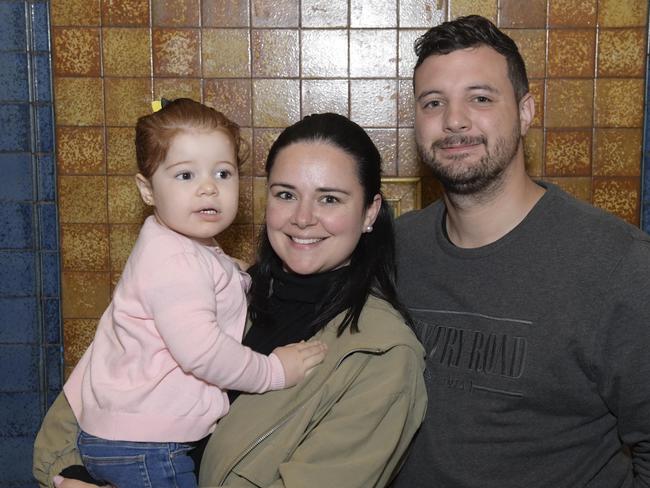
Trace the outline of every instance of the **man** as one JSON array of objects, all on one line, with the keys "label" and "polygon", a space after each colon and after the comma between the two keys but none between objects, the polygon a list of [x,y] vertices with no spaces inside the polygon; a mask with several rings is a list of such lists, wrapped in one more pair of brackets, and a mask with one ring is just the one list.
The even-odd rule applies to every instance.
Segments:
[{"label": "man", "polygon": [[401,297],[413,315],[416,332],[427,352],[428,413],[394,486],[413,488],[527,487],[575,488],[650,487],[650,237],[616,218],[578,201],[551,184],[532,181],[525,172],[522,140],[534,116],[534,102],[529,92],[524,63],[513,41],[483,17],[469,16],[434,27],[415,43],[418,60],[413,74],[416,105],[415,132],[421,158],[431,167],[445,189],[443,199],[422,210],[405,215],[398,222],[398,285]]}]

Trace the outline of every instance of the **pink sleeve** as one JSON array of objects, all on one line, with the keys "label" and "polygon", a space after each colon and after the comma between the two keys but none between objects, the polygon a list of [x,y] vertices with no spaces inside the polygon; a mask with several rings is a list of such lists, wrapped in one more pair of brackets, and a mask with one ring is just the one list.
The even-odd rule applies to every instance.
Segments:
[{"label": "pink sleeve", "polygon": [[267,356],[255,352],[221,330],[217,314],[215,294],[215,284],[209,268],[203,260],[194,253],[176,253],[161,263],[141,282],[143,298],[150,308],[154,323],[167,348],[183,371],[222,389],[231,389],[255,393],[284,388],[285,380],[283,367],[278,357],[274,354]]}]

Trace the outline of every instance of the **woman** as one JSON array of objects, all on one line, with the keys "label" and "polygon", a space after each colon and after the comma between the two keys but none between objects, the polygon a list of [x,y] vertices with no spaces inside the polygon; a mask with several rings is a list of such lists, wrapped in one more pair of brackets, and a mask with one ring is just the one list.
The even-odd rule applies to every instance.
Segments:
[{"label": "woman", "polygon": [[[357,487],[384,486],[390,481],[422,419],[427,399],[423,383],[423,350],[405,323],[406,314],[397,300],[394,287],[394,248],[391,215],[380,193],[380,155],[364,130],[343,116],[332,114],[311,115],[283,131],[271,148],[267,161],[268,187],[265,231],[262,235],[257,265],[251,271],[253,282],[249,312],[252,326],[244,342],[262,353],[279,345],[316,336],[328,345],[328,355],[306,380],[291,389],[258,395],[240,395],[229,414],[220,421],[207,446],[201,464],[199,485],[203,487],[229,486],[246,487],[313,487],[326,486]],[[35,447],[35,475],[44,484],[66,467],[80,462],[73,443],[77,428],[64,399],[59,398],[44,423]],[[61,487],[86,486],[66,481]]]}]

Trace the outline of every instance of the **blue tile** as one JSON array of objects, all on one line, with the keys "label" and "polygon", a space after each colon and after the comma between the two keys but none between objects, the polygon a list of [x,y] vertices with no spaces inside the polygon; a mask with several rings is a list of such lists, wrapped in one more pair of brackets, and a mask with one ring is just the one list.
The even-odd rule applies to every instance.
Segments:
[{"label": "blue tile", "polygon": [[29,88],[27,61],[27,53],[5,52],[0,51],[0,99],[4,101],[12,101],[29,102]]},{"label": "blue tile", "polygon": [[60,281],[60,277],[59,254],[56,252],[41,252],[41,269],[42,291],[42,296],[50,298],[55,297],[59,297]]},{"label": "blue tile", "polygon": [[53,151],[53,143],[54,139],[53,134],[53,121],[52,108],[50,104],[37,105],[37,116],[38,122],[37,131],[38,136],[37,152],[49,152]]},{"label": "blue tile", "polygon": [[24,152],[22,153],[0,153],[0,167],[3,177],[0,181],[0,200],[31,200],[34,198],[33,177],[32,158],[30,153]]},{"label": "blue tile", "polygon": [[33,252],[0,251],[0,296],[7,297],[32,296],[35,294],[35,256]]},{"label": "blue tile", "polygon": [[50,58],[49,54],[38,54],[33,56],[33,63],[35,72],[36,100],[39,102],[52,102],[51,90],[51,73]]},{"label": "blue tile", "polygon": [[55,190],[56,186],[55,181],[55,167],[54,160],[51,154],[42,154],[37,157],[38,177],[38,201],[47,201],[54,202],[56,193]]},{"label": "blue tile", "polygon": [[40,395],[36,392],[28,393],[0,393],[0,437],[11,437],[35,435],[37,433],[40,422]]},{"label": "blue tile", "polygon": [[2,129],[0,132],[0,152],[25,152],[30,150],[31,128],[30,108],[28,104],[18,104],[0,103],[0,126]]},{"label": "blue tile", "polygon": [[0,369],[3,373],[0,377],[0,392],[21,392],[38,391],[40,386],[39,375],[40,349],[37,345],[12,345],[0,344]]},{"label": "blue tile", "polygon": [[40,235],[40,245],[42,250],[58,250],[58,243],[57,208],[54,203],[44,203],[39,205],[38,204]]},{"label": "blue tile", "polygon": [[34,2],[31,8],[32,23],[34,46],[35,51],[50,51],[49,27],[48,10],[48,1],[42,2]]},{"label": "blue tile", "polygon": [[53,390],[60,390],[63,385],[62,381],[63,375],[63,348],[62,344],[57,346],[47,346],[46,360],[47,368],[47,388]]},{"label": "blue tile", "polygon": [[20,297],[18,298],[0,298],[0,316],[4,325],[0,328],[0,343],[37,343],[40,338],[38,331],[38,309],[35,297]]},{"label": "blue tile", "polygon": [[9,249],[30,249],[33,245],[33,224],[32,220],[33,206],[31,202],[24,203],[14,202],[0,202],[0,248]]},{"label": "blue tile", "polygon": [[4,50],[26,50],[26,31],[25,8],[25,2],[0,2],[0,48]]},{"label": "blue tile", "polygon": [[[0,472],[4,480],[10,480],[13,482],[22,482],[29,486],[33,483],[33,479],[31,470],[32,466],[32,462],[33,445],[35,436],[25,436],[23,437],[12,437],[0,438],[0,452],[3,454],[0,457]],[[13,484],[8,486],[14,486]]]},{"label": "blue tile", "polygon": [[43,321],[45,332],[45,339],[48,344],[61,344],[61,327],[60,300],[57,298],[42,299],[42,307]]}]

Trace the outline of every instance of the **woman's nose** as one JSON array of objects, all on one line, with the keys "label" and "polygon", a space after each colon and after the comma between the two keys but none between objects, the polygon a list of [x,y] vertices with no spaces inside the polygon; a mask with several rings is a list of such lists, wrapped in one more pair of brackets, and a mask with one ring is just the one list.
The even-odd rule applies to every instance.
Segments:
[{"label": "woman's nose", "polygon": [[308,202],[298,202],[293,215],[293,223],[300,228],[304,228],[315,224],[316,218],[312,205]]}]

